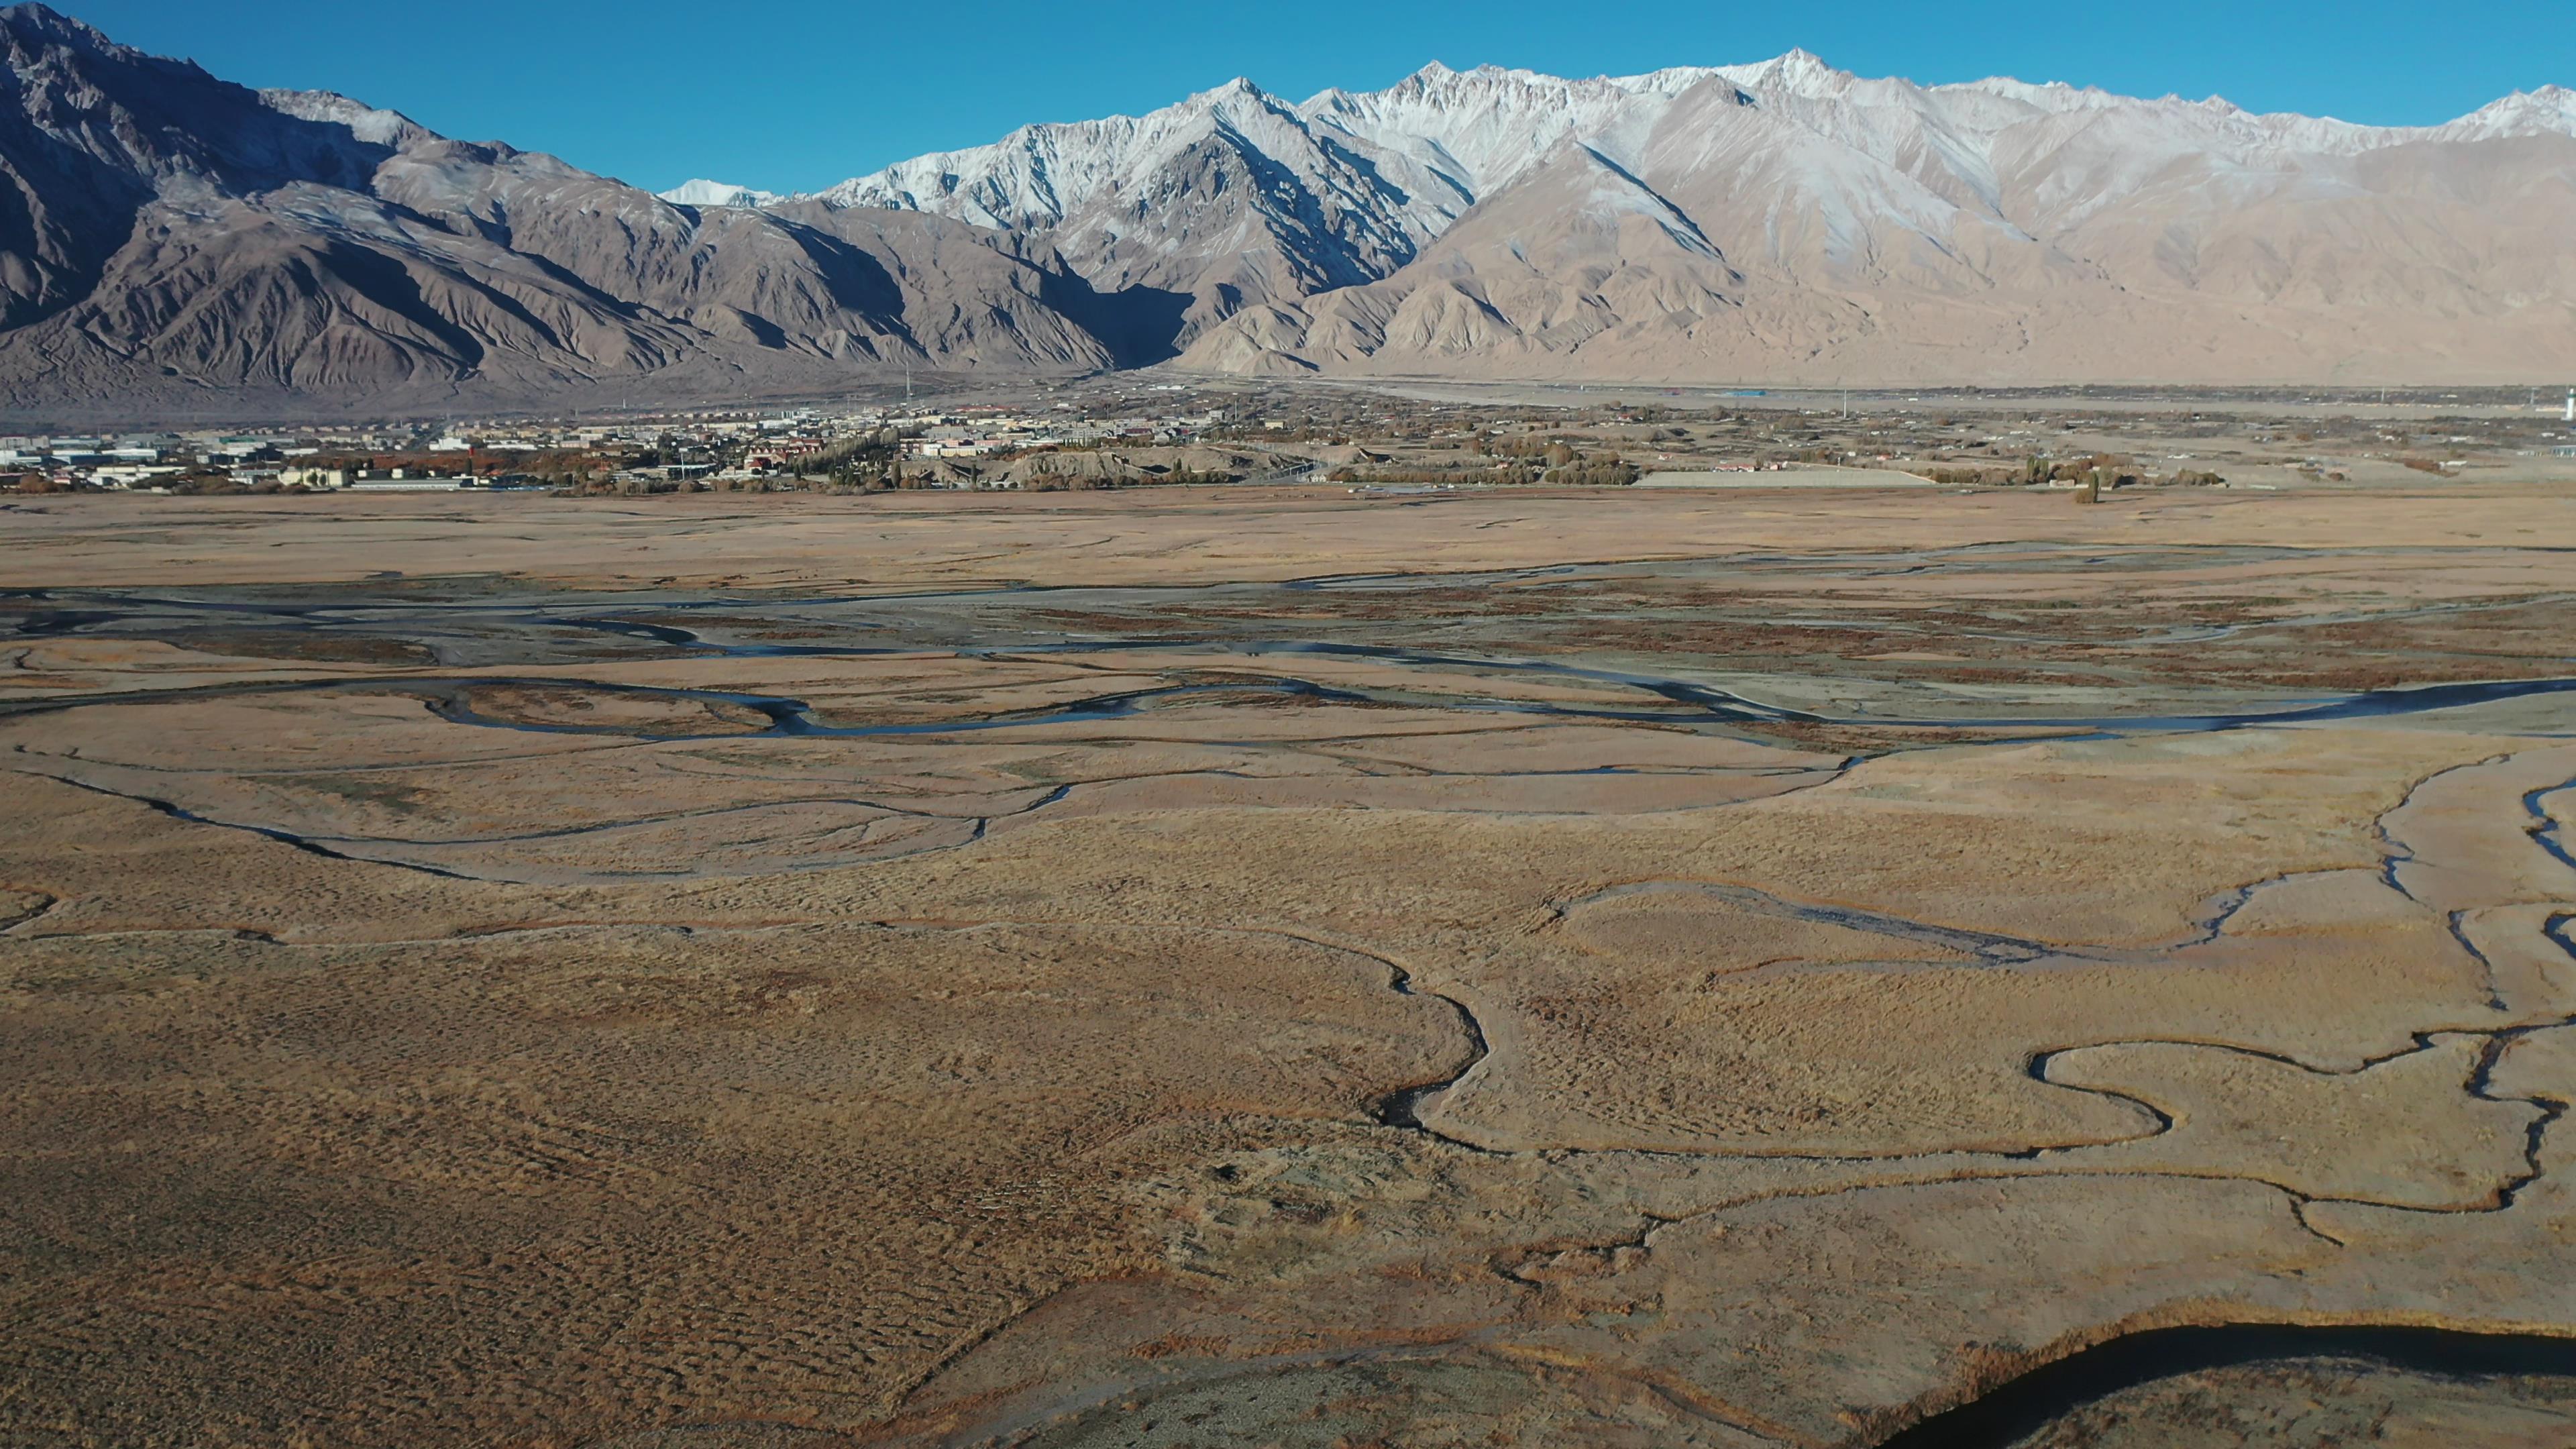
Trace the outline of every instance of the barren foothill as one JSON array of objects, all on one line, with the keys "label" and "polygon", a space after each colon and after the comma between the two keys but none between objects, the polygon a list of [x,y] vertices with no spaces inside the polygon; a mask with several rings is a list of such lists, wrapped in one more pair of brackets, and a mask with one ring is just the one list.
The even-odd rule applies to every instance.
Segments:
[{"label": "barren foothill", "polygon": [[[0,575],[0,1172],[0,1437],[12,1443],[649,1446],[1874,1445],[2061,1362],[2115,1364],[2025,1414],[2028,1442],[2329,1444],[2369,1423],[2408,1443],[2518,1442],[2568,1432],[2576,1377],[2477,1357],[2478,1343],[2576,1338],[2567,1109],[2576,1099],[2576,595],[2564,577],[2576,503],[2560,485],[2503,481],[2282,491],[2142,490],[2089,508],[2044,491],[1499,489],[1419,499],[1287,486],[1036,495],[49,499],[9,505]],[[2115,1367],[2152,1330],[2234,1326],[2259,1340],[2154,1373]],[[2375,1350],[2333,1332],[2409,1329]]]}]

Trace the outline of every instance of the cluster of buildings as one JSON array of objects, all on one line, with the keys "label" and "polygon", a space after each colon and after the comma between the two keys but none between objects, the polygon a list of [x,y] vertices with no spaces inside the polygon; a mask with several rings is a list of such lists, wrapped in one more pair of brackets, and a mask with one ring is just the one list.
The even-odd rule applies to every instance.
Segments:
[{"label": "cluster of buildings", "polygon": [[1221,412],[1094,415],[1099,409],[1059,401],[1050,405],[702,412],[608,421],[504,421],[424,427],[378,424],[266,433],[188,432],[0,437],[0,484],[170,492],[312,490],[409,492],[493,488],[536,488],[599,482],[688,487],[800,476],[800,464],[853,439],[893,440],[907,459],[962,459],[1053,448],[1188,443],[1224,423]]},{"label": "cluster of buildings", "polygon": [[15,478],[22,489],[31,476],[57,488],[92,488],[122,491],[197,491],[209,488],[372,488],[414,490],[489,486],[491,479],[461,465],[368,467],[351,461],[353,455],[415,450],[417,440],[399,436],[261,435],[163,432],[146,434],[18,436],[0,437],[0,478]]},{"label": "cluster of buildings", "polygon": [[294,440],[219,435],[194,437],[173,433],[30,436],[0,437],[0,474],[41,478],[55,485],[125,489],[151,487],[196,467],[233,467],[256,457],[281,462]]},{"label": "cluster of buildings", "polygon": [[1192,443],[1225,421],[1221,411],[1155,416],[1121,416],[1102,418],[1071,415],[1073,404],[1057,403],[1048,412],[1031,414],[997,407],[973,408],[905,418],[906,455],[926,459],[983,457],[998,453],[1122,443],[1141,447]]}]

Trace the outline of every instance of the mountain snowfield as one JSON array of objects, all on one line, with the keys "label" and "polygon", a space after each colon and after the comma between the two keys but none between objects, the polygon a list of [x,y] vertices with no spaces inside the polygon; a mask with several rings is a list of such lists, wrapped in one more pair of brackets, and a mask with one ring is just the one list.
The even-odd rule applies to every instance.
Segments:
[{"label": "mountain snowfield", "polygon": [[328,92],[254,91],[122,45],[37,3],[0,6],[0,409],[26,417],[432,411],[817,395],[913,369],[1036,376],[1158,364],[1212,372],[1766,383],[2553,382],[2576,370],[2576,99],[2559,87],[2510,97],[2444,126],[2392,129],[2004,80],[1927,87],[1848,75],[1801,51],[1760,63],[1585,80],[1433,65],[1386,89],[1284,101],[1240,80],[1143,116],[1025,127],[993,145],[919,158],[800,197],[698,179],[659,196],[539,153],[442,137],[396,113]]}]

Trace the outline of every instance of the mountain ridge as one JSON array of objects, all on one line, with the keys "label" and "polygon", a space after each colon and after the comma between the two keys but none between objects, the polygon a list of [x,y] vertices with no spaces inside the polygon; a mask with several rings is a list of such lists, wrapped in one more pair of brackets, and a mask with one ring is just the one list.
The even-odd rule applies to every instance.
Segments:
[{"label": "mountain ridge", "polygon": [[[1042,240],[1103,286],[1151,286],[1181,303],[1180,366],[1264,372],[1813,381],[2504,379],[2576,367],[2566,303],[2576,276],[2536,234],[2576,221],[2564,195],[2576,170],[2576,93],[2555,85],[2512,94],[2439,125],[2389,127],[1998,77],[1932,86],[1852,74],[1796,49],[1767,61],[1575,80],[1489,66],[1461,72],[1435,62],[1379,92],[1327,91],[1290,103],[1241,78],[1139,116],[1021,127],[996,143],[917,157],[798,198],[797,203],[922,210]],[[1625,244],[1577,266],[1563,219],[1515,190],[1562,161],[1577,146],[1626,179],[1604,195],[1648,196],[1728,261],[1722,292],[1693,282],[1692,262]],[[1382,333],[1412,299],[1445,325]],[[2497,193],[2547,220],[2476,214]],[[1564,274],[1533,279],[1532,248],[1568,260]],[[1654,307],[1632,315],[1602,289],[1617,274],[1617,289]],[[1497,250],[1472,239],[1499,230],[1519,239]],[[2485,343],[2453,335],[2462,326],[2497,329]],[[2482,203],[2458,194],[2473,179],[2490,186]],[[1482,211],[1469,241],[1445,241]]]},{"label": "mountain ridge", "polygon": [[[706,197],[699,204],[758,206],[791,201],[853,199],[885,178],[938,162],[1008,148],[1026,134],[1054,129],[1136,123],[1230,92],[1251,91],[1308,112],[1332,102],[1386,96],[1431,77],[1497,78],[1568,85],[1632,85],[1681,78],[1722,77],[1745,85],[1765,76],[1822,76],[1856,83],[1870,80],[1839,69],[1801,47],[1766,61],[1716,66],[1678,66],[1625,76],[1597,76],[1583,81],[1489,63],[1460,71],[1435,60],[1384,90],[1364,93],[1331,86],[1298,103],[1240,76],[1139,116],[1118,113],[1086,121],[1028,123],[992,143],[925,153],[810,191],[778,192],[699,178],[657,194],[673,202]],[[2386,126],[2302,113],[2253,111],[2215,95],[2194,100],[2172,92],[2159,97],[2131,97],[2095,86],[2078,87],[2062,81],[2030,82],[2002,74],[1970,80],[1918,86],[1931,94],[1977,92],[2033,102],[2040,97],[2071,96],[2093,107],[2130,103],[2196,108],[2253,122],[2301,125],[2392,141],[2433,138],[2445,133],[2530,134],[2535,121],[2515,119],[2538,115],[2537,125],[2548,133],[2576,135],[2576,90],[2555,84],[2511,92],[2446,122]],[[1817,93],[1811,81],[1797,90],[1813,99]],[[1891,76],[1883,80],[1916,85]]]},{"label": "mountain ridge", "polygon": [[2576,92],[2544,86],[2435,126],[2388,128],[1997,78],[1929,87],[1841,72],[1803,50],[1762,62],[1584,79],[1433,63],[1379,92],[1330,89],[1291,103],[1238,79],[1141,116],[1023,127],[994,145],[916,158],[805,196],[697,180],[660,197],[539,152],[443,137],[397,113],[328,91],[254,91],[122,45],[37,3],[0,8],[0,401],[9,411],[449,408],[822,394],[910,369],[1036,377],[1149,365],[1241,373],[1863,383],[2535,381],[2576,369]]}]

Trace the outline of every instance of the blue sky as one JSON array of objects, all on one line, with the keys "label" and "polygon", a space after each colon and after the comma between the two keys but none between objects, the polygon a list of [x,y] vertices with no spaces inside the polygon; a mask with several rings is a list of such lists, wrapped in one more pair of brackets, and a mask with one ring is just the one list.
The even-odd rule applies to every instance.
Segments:
[{"label": "blue sky", "polygon": [[1379,88],[1435,58],[1460,69],[1487,62],[1577,76],[1758,60],[1801,45],[1846,70],[1935,82],[2008,74],[2143,94],[2221,95],[2251,109],[2304,111],[2377,124],[2436,123],[2513,90],[2576,82],[2576,8],[2562,0],[2454,0],[2450,3],[2076,0],[1934,0],[1728,5],[1682,0],[1487,0],[1469,5],[1350,0],[1251,5],[1217,0],[914,0],[117,0],[53,0],[126,44],[190,58],[243,84],[331,89],[404,112],[446,135],[506,141],[659,190],[698,175],[777,190],[812,189],[917,153],[991,141],[1018,124],[1146,110],[1239,75],[1295,99],[1329,86]]}]

